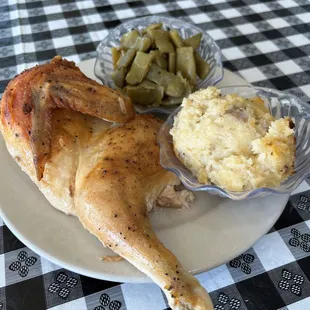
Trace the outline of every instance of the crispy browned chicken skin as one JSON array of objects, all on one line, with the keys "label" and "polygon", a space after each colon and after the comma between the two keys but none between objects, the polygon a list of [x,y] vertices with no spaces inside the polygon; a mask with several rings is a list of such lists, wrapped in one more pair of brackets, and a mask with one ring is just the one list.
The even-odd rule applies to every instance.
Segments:
[{"label": "crispy browned chicken skin", "polygon": [[[176,185],[180,183],[175,175],[163,169],[159,163],[159,149],[155,139],[161,122],[151,116],[134,116],[134,111],[130,100],[116,92],[89,79],[76,68],[74,64],[56,57],[49,63],[24,72],[10,82],[1,101],[1,118],[0,127],[8,149],[12,156],[37,185],[54,207],[66,213],[77,216],[85,228],[95,235],[102,243],[130,262],[147,275],[164,290],[172,309],[213,309],[209,296],[196,279],[183,269],[179,261],[158,239],[152,229],[148,218],[146,205],[153,205],[166,186]],[[115,127],[102,119],[126,124]]]},{"label": "crispy browned chicken skin", "polygon": [[22,73],[13,79],[9,84],[4,94],[1,109],[4,117],[9,124],[15,129],[16,133],[22,135],[23,138],[30,139],[34,163],[38,179],[42,179],[45,164],[49,153],[52,132],[51,131],[51,122],[52,110],[56,108],[64,108],[69,109],[110,121],[123,123],[134,118],[134,110],[129,98],[122,95],[86,77],[73,62],[70,62],[57,56],[49,63],[35,67]]}]

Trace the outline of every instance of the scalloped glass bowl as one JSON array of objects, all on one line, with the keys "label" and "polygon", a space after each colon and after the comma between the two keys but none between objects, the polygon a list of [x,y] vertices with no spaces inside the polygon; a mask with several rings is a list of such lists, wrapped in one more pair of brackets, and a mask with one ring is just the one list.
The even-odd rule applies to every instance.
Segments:
[{"label": "scalloped glass bowl", "polygon": [[[115,89],[115,85],[111,77],[113,70],[113,65],[112,61],[111,48],[120,46],[120,40],[123,35],[134,28],[140,30],[141,30],[150,24],[162,22],[164,29],[177,29],[179,32],[182,38],[187,38],[193,35],[201,32],[203,35],[198,51],[202,58],[208,62],[211,70],[207,77],[203,80],[200,80],[197,76],[197,83],[196,88],[198,89],[213,85],[219,82],[223,77],[223,69],[220,49],[210,36],[202,29],[196,26],[178,19],[170,18],[159,16],[147,16],[125,22],[114,29],[102,40],[97,49],[97,57],[94,70],[96,77],[102,81],[106,85]],[[172,112],[177,106],[167,107],[147,107],[139,105],[135,105],[137,112],[141,113],[160,112],[168,114]]]},{"label": "scalloped glass bowl", "polygon": [[221,88],[221,93],[224,95],[231,93],[237,93],[242,96],[249,98],[256,96],[262,97],[269,109],[271,114],[277,119],[287,116],[291,117],[295,124],[296,150],[295,173],[286,180],[277,188],[261,188],[240,192],[229,191],[215,185],[206,185],[199,183],[197,179],[192,174],[179,160],[176,156],[173,149],[172,138],[169,132],[173,125],[174,118],[182,108],[180,107],[171,114],[161,128],[158,135],[158,141],[160,145],[160,160],[163,167],[175,173],[187,188],[194,191],[206,191],[212,194],[230,198],[235,200],[239,200],[265,196],[270,193],[285,194],[292,192],[306,177],[310,175],[310,106],[308,103],[301,101],[298,97],[271,89],[248,86],[234,86]]}]

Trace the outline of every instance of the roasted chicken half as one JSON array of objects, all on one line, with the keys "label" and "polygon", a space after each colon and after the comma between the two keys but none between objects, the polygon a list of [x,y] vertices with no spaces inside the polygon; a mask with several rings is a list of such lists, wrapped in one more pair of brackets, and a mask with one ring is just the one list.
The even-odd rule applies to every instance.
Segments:
[{"label": "roasted chicken half", "polygon": [[159,148],[156,142],[156,136],[161,122],[151,116],[135,116],[131,100],[120,94],[87,78],[73,63],[56,56],[50,63],[38,66],[22,73],[10,82],[1,100],[1,118],[0,127],[9,152],[20,166],[36,184],[53,206],[68,214],[77,216],[84,227],[98,238],[102,243],[127,260],[151,278],[165,292],[170,306],[174,309],[213,309],[212,303],[207,293],[195,278],[183,269],[180,262],[176,258],[158,239],[152,229],[147,213],[159,200],[163,204],[188,203],[192,198],[190,193],[178,192],[174,191],[174,186],[180,183],[175,175],[163,169],[159,163]]}]

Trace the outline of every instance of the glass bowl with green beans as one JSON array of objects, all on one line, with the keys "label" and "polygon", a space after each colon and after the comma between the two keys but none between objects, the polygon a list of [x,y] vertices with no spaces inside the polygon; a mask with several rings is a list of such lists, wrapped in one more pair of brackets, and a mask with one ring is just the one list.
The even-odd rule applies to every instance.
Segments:
[{"label": "glass bowl with green beans", "polygon": [[223,69],[220,49],[210,36],[200,28],[196,26],[178,19],[159,16],[148,16],[126,22],[109,32],[97,48],[97,58],[94,70],[96,77],[109,87],[114,88],[129,96],[132,100],[138,113],[164,113],[169,114],[180,105],[183,99],[196,90],[217,84],[223,78]]}]

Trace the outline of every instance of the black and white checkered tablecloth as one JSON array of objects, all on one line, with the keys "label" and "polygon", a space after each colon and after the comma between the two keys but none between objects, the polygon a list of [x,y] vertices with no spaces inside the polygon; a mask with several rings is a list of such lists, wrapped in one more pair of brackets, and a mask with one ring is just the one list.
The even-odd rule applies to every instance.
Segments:
[{"label": "black and white checkered tablecloth", "polygon": [[[88,0],[84,1],[64,0],[34,1],[16,0],[0,0],[0,94],[4,90],[9,80],[24,69],[46,61],[58,54],[77,62],[95,57],[96,46],[111,29],[127,19],[154,14],[176,17],[197,24],[206,31],[217,41],[223,53],[224,67],[238,73],[252,84],[291,92],[308,101],[310,94],[310,0],[259,1],[253,0],[196,0],[171,1],[155,0],[142,1],[128,0]],[[244,254],[221,266],[197,277],[210,293],[217,310],[250,309],[273,310],[277,309],[310,310],[310,192],[308,184],[304,182],[302,187],[291,197],[283,213],[273,229]],[[39,256],[26,247],[14,236],[0,219],[0,310],[38,310],[50,308],[60,310],[71,309],[84,310],[123,309],[160,310],[168,308],[160,288],[153,284],[122,284],[91,279],[60,268]]]}]

